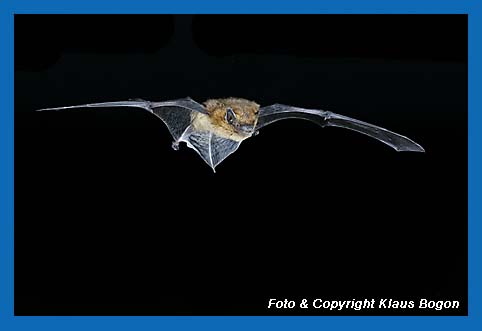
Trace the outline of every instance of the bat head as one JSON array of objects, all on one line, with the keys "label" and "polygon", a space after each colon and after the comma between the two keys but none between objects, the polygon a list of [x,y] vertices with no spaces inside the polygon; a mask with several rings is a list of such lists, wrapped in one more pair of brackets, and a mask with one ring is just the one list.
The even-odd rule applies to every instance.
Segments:
[{"label": "bat head", "polygon": [[239,141],[243,140],[249,137],[254,133],[256,124],[258,119],[259,105],[255,102],[239,98],[226,98],[222,99],[213,99],[207,100],[204,104],[209,114],[211,122],[218,132],[215,132],[222,137],[228,137],[231,139]]}]

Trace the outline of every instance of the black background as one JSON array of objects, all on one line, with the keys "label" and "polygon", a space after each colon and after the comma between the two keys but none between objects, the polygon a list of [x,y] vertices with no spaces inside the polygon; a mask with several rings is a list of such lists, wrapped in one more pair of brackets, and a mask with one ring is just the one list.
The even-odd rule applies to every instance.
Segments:
[{"label": "black background", "polygon": [[[383,310],[345,311],[341,314],[467,314],[467,15],[391,15],[217,16],[97,15],[15,15],[15,315],[213,315],[332,314],[321,310],[267,311],[268,298],[320,298],[330,300],[374,298],[461,300],[460,309],[439,312],[432,310]],[[379,142],[349,130],[318,127],[306,121],[282,121],[263,129],[259,136],[248,140],[213,173],[194,151],[183,146],[178,152],[171,150],[171,137],[160,121],[145,112],[127,109],[33,112],[40,108],[139,98],[154,101],[188,97],[201,102],[208,98],[235,96],[254,100],[263,105],[278,103],[328,110],[372,123],[412,138],[426,149],[426,153],[398,153]]]}]

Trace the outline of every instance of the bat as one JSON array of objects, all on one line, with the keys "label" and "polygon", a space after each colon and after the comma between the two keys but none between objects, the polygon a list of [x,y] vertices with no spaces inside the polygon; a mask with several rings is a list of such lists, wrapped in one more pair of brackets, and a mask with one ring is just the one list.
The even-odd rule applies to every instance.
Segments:
[{"label": "bat", "polygon": [[398,151],[424,152],[423,147],[406,137],[374,125],[328,111],[301,108],[280,104],[275,104],[263,107],[252,101],[240,98],[234,98],[210,99],[201,104],[188,97],[187,98],[157,102],[153,102],[142,100],[96,103],[73,106],[39,109],[38,111],[86,108],[125,107],[132,107],[145,110],[164,122],[173,138],[172,148],[178,151],[179,145],[182,141],[190,148],[195,150],[199,155],[213,170],[224,160],[238,149],[242,141],[258,134],[259,130],[268,125],[283,119],[303,119],[316,123],[322,127],[329,126],[344,128],[355,131],[376,139]]}]

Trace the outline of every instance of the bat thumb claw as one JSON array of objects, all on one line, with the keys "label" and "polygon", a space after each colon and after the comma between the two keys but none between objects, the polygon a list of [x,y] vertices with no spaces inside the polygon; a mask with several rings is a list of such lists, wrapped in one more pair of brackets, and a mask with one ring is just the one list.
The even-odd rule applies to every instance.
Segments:
[{"label": "bat thumb claw", "polygon": [[174,141],[171,146],[172,146],[173,149],[177,151],[178,149],[179,151],[179,143],[178,141]]}]

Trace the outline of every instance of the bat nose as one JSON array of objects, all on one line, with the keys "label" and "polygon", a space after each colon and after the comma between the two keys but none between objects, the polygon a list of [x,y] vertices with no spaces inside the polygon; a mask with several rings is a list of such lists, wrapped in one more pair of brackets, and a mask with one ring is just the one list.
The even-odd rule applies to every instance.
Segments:
[{"label": "bat nose", "polygon": [[254,129],[254,126],[252,125],[241,125],[238,129],[244,133],[250,134],[253,133]]}]

